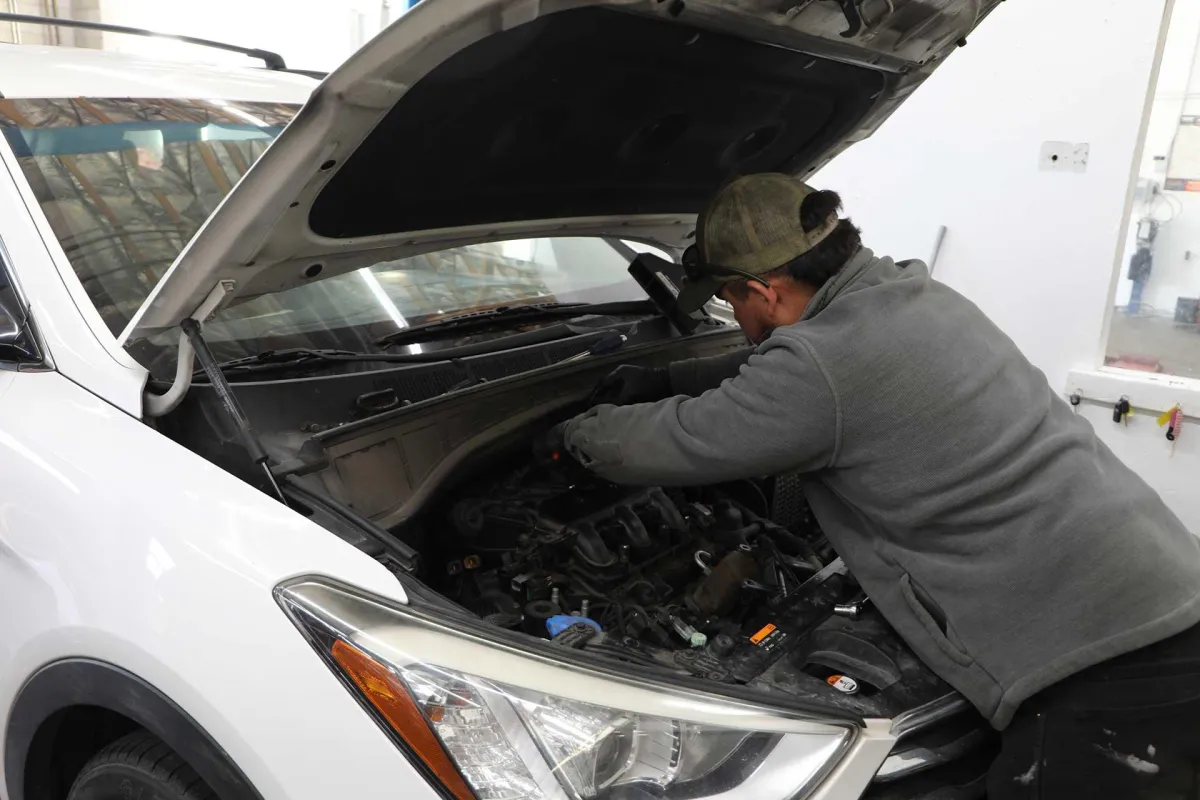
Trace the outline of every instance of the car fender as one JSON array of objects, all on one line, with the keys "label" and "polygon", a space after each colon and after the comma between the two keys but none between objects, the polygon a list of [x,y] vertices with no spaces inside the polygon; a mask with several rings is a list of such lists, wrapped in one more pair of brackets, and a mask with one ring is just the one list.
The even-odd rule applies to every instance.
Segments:
[{"label": "car fender", "polygon": [[[31,723],[18,713],[31,707],[36,675],[59,674],[60,664],[80,661],[108,665],[165,698],[230,760],[264,799],[302,800],[352,795],[357,799],[436,796],[324,664],[278,606],[271,591],[281,581],[303,574],[323,574],[404,603],[403,587],[382,565],[282,504],[185,449],[55,372],[12,374],[0,396],[0,605],[0,707],[5,711],[6,757]],[[20,790],[8,766],[5,784]]]}]

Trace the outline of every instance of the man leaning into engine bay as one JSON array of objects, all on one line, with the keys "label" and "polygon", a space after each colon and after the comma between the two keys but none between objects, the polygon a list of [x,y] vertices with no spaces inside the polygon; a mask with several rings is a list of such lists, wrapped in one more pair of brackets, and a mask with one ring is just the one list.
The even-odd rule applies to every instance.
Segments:
[{"label": "man leaning into engine bay", "polygon": [[1200,759],[1200,544],[1142,479],[1122,464],[1009,339],[972,302],[930,277],[924,264],[878,257],[862,246],[858,228],[839,215],[841,199],[782,174],[739,177],[719,190],[697,220],[696,245],[683,256],[692,278],[683,290],[727,300],[753,348],[721,356],[673,363],[669,368],[621,367],[600,382],[597,406],[554,429],[542,448],[561,448],[601,478],[620,484],[700,485],[797,471],[804,474],[806,499],[831,543],[888,622],[932,669],[970,700],[1003,736],[1002,750],[987,779],[990,800],[1032,797],[1194,797]]}]

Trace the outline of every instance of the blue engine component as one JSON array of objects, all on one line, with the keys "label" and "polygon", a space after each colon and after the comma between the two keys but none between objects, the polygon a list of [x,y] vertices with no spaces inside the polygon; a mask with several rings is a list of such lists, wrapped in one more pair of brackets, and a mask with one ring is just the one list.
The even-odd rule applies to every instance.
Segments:
[{"label": "blue engine component", "polygon": [[581,624],[594,628],[596,632],[602,632],[602,628],[600,624],[594,620],[586,617],[569,615],[555,615],[546,620],[547,631],[552,639],[560,634],[574,625]]}]

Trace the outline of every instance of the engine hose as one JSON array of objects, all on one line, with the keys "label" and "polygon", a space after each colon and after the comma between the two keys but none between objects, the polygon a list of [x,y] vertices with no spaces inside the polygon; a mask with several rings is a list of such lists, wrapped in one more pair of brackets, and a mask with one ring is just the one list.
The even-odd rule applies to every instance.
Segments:
[{"label": "engine hose", "polygon": [[617,601],[612,604],[615,608],[615,617],[617,621],[617,625],[620,635],[623,637],[627,635],[627,627],[625,621],[625,613],[623,605]]},{"label": "engine hose", "polygon": [[605,655],[625,661],[636,663],[645,666],[662,666],[661,662],[646,654],[615,644],[604,642],[595,643],[591,642],[584,645],[585,650]]},{"label": "engine hose", "polygon": [[778,540],[785,544],[787,549],[807,564],[815,573],[824,567],[811,546],[805,541],[784,528],[764,519],[759,519],[743,527],[722,533],[723,537],[747,544],[752,536],[762,534],[773,542]]},{"label": "engine hose", "polygon": [[569,574],[575,580],[579,587],[589,594],[594,599],[610,600],[608,594],[599,590],[585,579],[580,576],[578,570],[571,570]]},{"label": "engine hose", "polygon": [[763,490],[753,480],[744,480],[737,483],[747,486],[756,497],[760,504],[761,511],[755,509],[755,513],[766,516],[770,514],[770,505]]},{"label": "engine hose", "polygon": [[[658,595],[658,590],[651,582],[645,579],[638,579],[628,584],[624,587],[625,591],[622,593],[626,597],[633,597],[633,591],[634,587],[644,586],[649,587],[652,598],[657,599]],[[633,599],[638,599],[634,597]]]},{"label": "engine hose", "polygon": [[640,604],[630,604],[629,607],[634,613],[640,615],[647,625],[647,630],[652,633],[662,647],[670,647],[672,642],[671,634]]},{"label": "engine hose", "polygon": [[782,542],[796,555],[801,557],[817,570],[823,569],[824,565],[817,556],[816,552],[810,543],[783,527],[769,521],[763,520],[765,531],[772,539]]},{"label": "engine hose", "polygon": [[742,543],[748,543],[750,537],[759,534],[764,526],[759,522],[753,522],[745,526],[719,534],[728,539],[735,539]]}]

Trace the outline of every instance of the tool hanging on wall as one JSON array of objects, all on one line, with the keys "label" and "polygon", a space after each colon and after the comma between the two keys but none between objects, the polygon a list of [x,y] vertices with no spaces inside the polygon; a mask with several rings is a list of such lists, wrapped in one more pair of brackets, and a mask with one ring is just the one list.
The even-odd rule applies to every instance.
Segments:
[{"label": "tool hanging on wall", "polygon": [[1157,423],[1160,427],[1167,426],[1166,437],[1171,444],[1171,455],[1174,456],[1175,445],[1181,435],[1184,416],[1181,405],[1177,405],[1160,415],[1157,420]]},{"label": "tool hanging on wall", "polygon": [[1129,416],[1134,412],[1127,396],[1122,396],[1113,407],[1113,422],[1127,425]]}]

